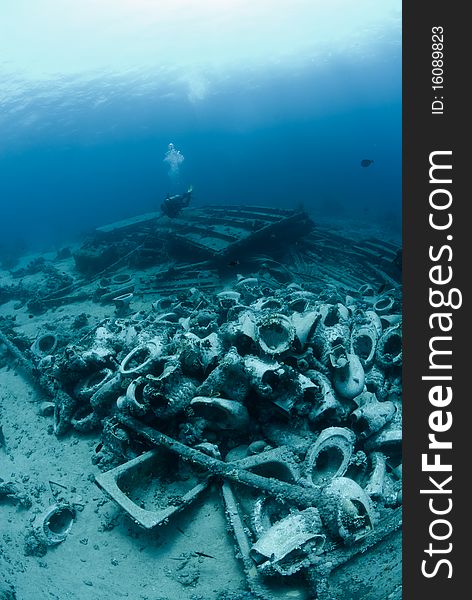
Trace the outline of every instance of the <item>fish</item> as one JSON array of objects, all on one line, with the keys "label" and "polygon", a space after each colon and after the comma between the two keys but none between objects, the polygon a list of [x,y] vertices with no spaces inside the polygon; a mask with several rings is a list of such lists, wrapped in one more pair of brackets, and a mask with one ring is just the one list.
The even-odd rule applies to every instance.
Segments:
[{"label": "fish", "polygon": [[368,159],[363,159],[360,164],[361,164],[361,166],[365,168],[365,167],[369,167],[370,165],[374,163],[374,160]]},{"label": "fish", "polygon": [[230,260],[232,261],[228,262],[228,266],[233,267],[238,266],[240,263],[240,261],[236,259],[234,260]]},{"label": "fish", "polygon": [[384,283],[380,285],[377,291],[377,294],[380,294],[384,292],[385,291],[387,287],[387,283],[384,282]]},{"label": "fish", "polygon": [[395,258],[393,259],[392,264],[396,266],[401,272],[402,268],[402,251],[403,250],[399,249],[396,254]]},{"label": "fish", "polygon": [[195,551],[194,553],[198,556],[203,557],[210,558],[214,559],[216,557],[203,553],[204,552]]}]

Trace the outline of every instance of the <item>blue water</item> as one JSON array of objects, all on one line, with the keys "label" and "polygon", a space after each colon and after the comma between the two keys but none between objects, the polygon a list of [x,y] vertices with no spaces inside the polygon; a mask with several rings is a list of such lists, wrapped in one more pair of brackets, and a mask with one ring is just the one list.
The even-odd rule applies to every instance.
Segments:
[{"label": "blue water", "polygon": [[[195,205],[218,203],[242,203],[292,207],[302,204],[313,215],[360,218],[398,229],[400,225],[401,195],[401,50],[399,29],[392,26],[373,39],[366,54],[331,53],[322,60],[286,61],[281,65],[241,65],[226,77],[213,78],[208,92],[207,80],[192,87],[151,70],[83,74],[79,77],[64,74],[31,83],[22,74],[0,69],[0,186],[0,244],[4,248],[56,247],[80,236],[98,225],[158,208],[166,194],[185,190],[192,183]],[[177,182],[169,177],[163,157],[170,141],[185,155]],[[359,163],[364,158],[375,160],[369,168],[362,168]]]}]

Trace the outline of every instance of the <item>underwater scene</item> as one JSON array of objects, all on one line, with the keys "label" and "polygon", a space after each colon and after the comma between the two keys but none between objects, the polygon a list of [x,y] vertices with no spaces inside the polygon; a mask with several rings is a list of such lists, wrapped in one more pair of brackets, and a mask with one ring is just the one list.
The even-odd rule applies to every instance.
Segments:
[{"label": "underwater scene", "polygon": [[0,15],[0,600],[385,600],[401,600],[402,437],[402,175],[401,2],[397,0],[257,0],[1,0]]}]

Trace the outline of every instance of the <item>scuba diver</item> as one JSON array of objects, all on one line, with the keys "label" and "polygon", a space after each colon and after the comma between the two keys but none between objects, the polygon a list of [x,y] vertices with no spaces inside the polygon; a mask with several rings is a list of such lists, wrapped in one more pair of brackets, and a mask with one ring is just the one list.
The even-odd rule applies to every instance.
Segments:
[{"label": "scuba diver", "polygon": [[181,194],[177,194],[170,197],[169,193],[164,201],[161,205],[161,212],[165,215],[171,218],[177,217],[183,209],[187,207],[191,201],[192,193],[192,186],[190,186],[186,193]]}]

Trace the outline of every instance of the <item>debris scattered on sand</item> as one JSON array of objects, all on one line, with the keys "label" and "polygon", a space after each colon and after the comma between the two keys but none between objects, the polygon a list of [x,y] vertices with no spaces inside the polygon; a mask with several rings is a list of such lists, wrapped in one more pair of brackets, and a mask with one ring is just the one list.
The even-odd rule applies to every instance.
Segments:
[{"label": "debris scattered on sand", "polygon": [[[229,207],[202,212],[186,209],[167,224],[151,215],[102,228],[95,239],[59,258],[71,268],[64,273],[40,259],[12,272],[10,282],[0,287],[0,299],[16,313],[0,322],[0,342],[4,348],[3,359],[29,377],[39,391],[38,413],[53,424],[54,433],[61,438],[68,433],[94,436],[92,460],[102,471],[97,483],[135,523],[148,530],[163,525],[202,498],[209,487],[219,486],[222,505],[253,597],[273,599],[295,592],[301,599],[315,592],[321,600],[332,572],[378,545],[401,525],[401,472],[402,356],[401,289],[394,261],[397,248],[375,239],[364,242],[315,228],[303,213],[244,207]],[[25,539],[25,555],[43,557],[50,545],[65,541],[81,504],[72,504],[67,484],[49,481],[55,503],[38,514]],[[178,565],[166,568],[166,574],[185,587],[196,587],[202,576],[202,562],[215,557],[201,549],[178,557]],[[0,498],[30,508],[33,502],[13,483],[0,481]],[[102,515],[102,531],[112,530],[118,517]],[[61,311],[64,306],[74,307],[70,314]],[[0,446],[6,446],[1,427]]]}]

